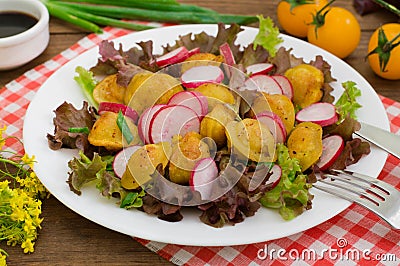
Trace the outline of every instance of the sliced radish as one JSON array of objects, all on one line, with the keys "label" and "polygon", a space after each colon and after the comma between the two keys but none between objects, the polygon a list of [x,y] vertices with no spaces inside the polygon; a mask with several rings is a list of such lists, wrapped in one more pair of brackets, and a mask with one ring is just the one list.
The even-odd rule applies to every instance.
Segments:
[{"label": "sliced radish", "polygon": [[245,88],[249,90],[259,91],[264,92],[271,94],[281,94],[283,93],[281,88],[277,82],[270,76],[266,75],[256,75],[251,77],[245,81]]},{"label": "sliced radish", "polygon": [[115,175],[119,178],[121,178],[124,173],[125,172],[127,163],[132,154],[142,146],[136,145],[134,146],[129,146],[123,149],[119,152],[118,152],[114,158],[113,163],[113,168]]},{"label": "sliced radish", "polygon": [[208,98],[203,94],[197,91],[191,91],[191,93],[195,95],[201,103],[203,110],[202,108],[202,113],[204,117],[208,112]]},{"label": "sliced radish", "polygon": [[274,137],[276,143],[283,143],[286,141],[287,133],[283,122],[280,117],[276,114],[272,112],[268,111],[264,111],[256,115],[256,119],[267,126]]},{"label": "sliced radish", "polygon": [[[270,174],[269,178],[265,181],[264,185],[270,187],[268,188],[272,189],[277,186],[281,178],[282,172],[282,170],[280,166],[276,164],[274,164],[268,172],[267,174]],[[260,176],[256,177],[253,177],[250,181],[248,190],[251,192],[257,189],[261,184],[265,178],[266,177]]]},{"label": "sliced radish", "polygon": [[181,77],[181,84],[187,88],[196,88],[201,85],[205,83],[219,83],[223,80],[224,76],[223,72],[219,67],[211,65],[208,65],[204,66],[196,66],[191,68],[183,73]]},{"label": "sliced radish", "polygon": [[279,84],[282,90],[282,93],[292,100],[293,96],[293,88],[292,84],[288,78],[282,75],[272,75],[271,77]]},{"label": "sliced radish", "polygon": [[152,119],[150,122],[149,135],[150,143],[155,143],[167,141],[171,141],[172,137],[177,134],[184,135],[189,132],[193,131],[198,133],[200,129],[200,120],[195,111],[190,108],[186,106],[180,105],[168,105],[161,108],[154,114]]},{"label": "sliced radish", "polygon": [[223,43],[225,44],[220,45],[219,49],[221,56],[222,54],[225,60],[225,63],[230,66],[236,65],[235,64],[235,60],[231,49],[228,43]]},{"label": "sliced radish", "polygon": [[137,123],[139,116],[137,112],[133,109],[123,104],[111,102],[101,102],[99,105],[98,112],[101,116],[102,113],[107,111],[112,112],[118,113],[120,110],[122,113],[122,114],[132,119],[134,123]]},{"label": "sliced radish", "polygon": [[169,65],[178,63],[182,62],[188,58],[189,57],[189,53],[188,49],[184,46],[182,46],[169,52],[157,58],[156,57],[156,62],[159,67],[163,67]]},{"label": "sliced radish", "polygon": [[196,163],[194,168],[191,173],[191,176],[189,180],[189,185],[193,191],[198,191],[201,195],[201,199],[206,200],[211,199],[212,192],[213,182],[218,176],[218,169],[216,164],[213,158],[208,158],[201,159]]},{"label": "sliced radish", "polygon": [[264,185],[269,186],[271,186],[271,189],[277,186],[281,178],[282,174],[282,170],[280,166],[276,164],[274,164],[270,171],[271,173],[271,174],[267,181],[266,181]]},{"label": "sliced radish", "polygon": [[250,65],[246,67],[246,73],[251,76],[256,75],[262,74],[266,74],[269,72],[273,69],[274,65],[269,63],[255,63],[257,64]]},{"label": "sliced radish", "polygon": [[331,135],[322,139],[322,141],[323,149],[322,154],[317,164],[321,171],[324,171],[328,169],[336,160],[343,150],[344,148],[344,142],[343,138],[339,135]]},{"label": "sliced radish", "polygon": [[[173,95],[168,102],[169,105],[173,104],[174,105],[183,105],[188,107],[195,111],[197,115],[198,115],[200,119],[204,117],[207,113],[208,109],[208,102],[206,97],[200,93],[199,92],[191,91],[182,91]],[[203,97],[204,99],[200,98]]]},{"label": "sliced radish", "polygon": [[194,48],[188,51],[188,55],[189,57],[195,54],[196,54],[200,53],[201,49],[200,51],[200,47],[195,47],[197,48]]},{"label": "sliced radish", "polygon": [[306,121],[310,122],[313,122],[322,126],[322,127],[330,125],[336,123],[338,120],[338,115],[337,115],[335,106],[333,104],[325,102],[319,102],[310,105],[301,110],[297,112],[296,116],[296,120],[300,122],[304,122]]},{"label": "sliced radish", "polygon": [[155,113],[160,109],[165,106],[167,106],[164,104],[158,104],[160,105],[155,105],[148,108],[144,110],[144,111],[140,117],[138,123],[138,133],[143,143],[148,144],[150,143],[149,132],[150,123]]}]

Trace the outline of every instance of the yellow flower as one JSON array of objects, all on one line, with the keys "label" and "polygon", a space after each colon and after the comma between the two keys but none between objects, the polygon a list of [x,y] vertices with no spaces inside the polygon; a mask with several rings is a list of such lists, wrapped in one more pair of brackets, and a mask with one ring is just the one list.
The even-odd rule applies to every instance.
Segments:
[{"label": "yellow flower", "polygon": [[10,216],[12,220],[17,221],[23,221],[25,218],[25,213],[22,209],[18,208],[17,208],[15,209],[14,209],[12,214]]},{"label": "yellow flower", "polygon": [[31,234],[31,232],[36,230],[36,228],[37,227],[33,226],[32,219],[26,219],[25,222],[25,224],[23,228],[25,232],[29,234],[30,232]]},{"label": "yellow flower", "polygon": [[9,185],[9,181],[7,180],[0,182],[0,191],[3,191],[9,188],[8,185]]},{"label": "yellow flower", "polygon": [[4,250],[0,248],[0,266],[5,266],[7,265],[6,260],[7,254]]},{"label": "yellow flower", "polygon": [[[34,252],[34,245],[38,235],[37,230],[41,228],[40,224],[44,219],[40,218],[41,210],[41,199],[50,196],[50,194],[43,185],[32,170],[35,160],[35,156],[30,156],[25,153],[22,157],[16,154],[11,159],[3,158],[0,153],[0,158],[4,163],[16,164],[17,172],[10,172],[6,170],[0,170],[3,175],[14,179],[14,183],[0,178],[0,193],[1,211],[0,234],[0,241],[6,241],[7,245],[14,246],[19,244],[25,253]],[[0,266],[6,265],[6,261],[7,253],[0,248]],[[2,147],[5,143],[5,139],[3,136],[6,126],[0,129],[0,152]]]},{"label": "yellow flower", "polygon": [[6,260],[6,256],[4,255],[0,255],[0,266],[6,266],[7,265]]},{"label": "yellow flower", "polygon": [[22,248],[24,249],[24,253],[33,252],[34,252],[34,243],[32,243],[30,239],[25,240],[21,245],[21,249]]},{"label": "yellow flower", "polygon": [[35,157],[34,155],[31,157],[29,157],[29,155],[25,153],[21,159],[22,161],[23,162],[28,165],[28,166],[32,168],[35,161]]}]

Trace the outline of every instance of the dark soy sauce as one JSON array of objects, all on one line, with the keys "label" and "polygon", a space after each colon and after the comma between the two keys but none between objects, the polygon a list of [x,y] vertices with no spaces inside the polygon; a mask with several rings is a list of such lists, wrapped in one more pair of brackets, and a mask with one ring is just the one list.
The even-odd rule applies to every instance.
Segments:
[{"label": "dark soy sauce", "polygon": [[0,12],[0,38],[10,37],[11,36],[16,35],[25,31],[29,29],[35,25],[38,21],[38,19],[30,15],[20,12],[13,12],[9,11],[11,12]]}]

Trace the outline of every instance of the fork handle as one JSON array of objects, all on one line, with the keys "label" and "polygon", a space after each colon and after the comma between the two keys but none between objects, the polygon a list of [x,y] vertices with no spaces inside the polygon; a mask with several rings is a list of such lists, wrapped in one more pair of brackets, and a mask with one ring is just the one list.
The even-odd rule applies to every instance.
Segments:
[{"label": "fork handle", "polygon": [[358,135],[390,153],[391,154],[400,159],[400,136],[390,132],[374,126],[360,122],[361,126],[360,130],[354,133]]}]

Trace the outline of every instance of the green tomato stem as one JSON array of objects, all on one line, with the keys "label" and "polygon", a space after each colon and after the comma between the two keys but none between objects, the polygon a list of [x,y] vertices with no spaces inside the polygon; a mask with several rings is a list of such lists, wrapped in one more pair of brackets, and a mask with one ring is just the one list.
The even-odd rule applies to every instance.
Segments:
[{"label": "green tomato stem", "polygon": [[337,0],[332,0],[329,2],[319,10],[317,11],[315,15],[313,13],[313,21],[310,23],[316,27],[314,29],[316,38],[318,39],[318,29],[324,25],[325,23],[325,18],[330,9],[326,10],[332,3],[336,1]]}]

